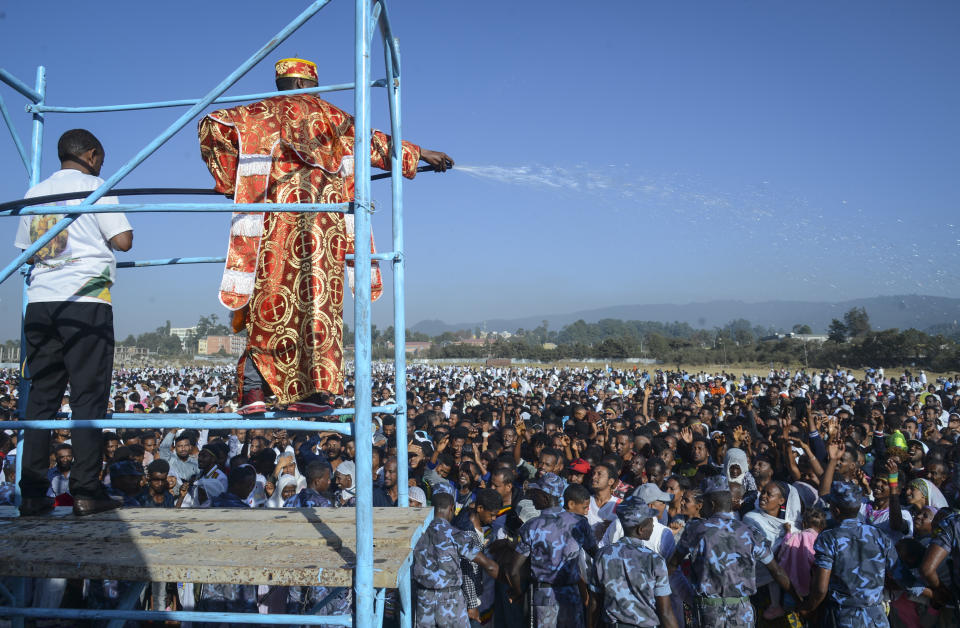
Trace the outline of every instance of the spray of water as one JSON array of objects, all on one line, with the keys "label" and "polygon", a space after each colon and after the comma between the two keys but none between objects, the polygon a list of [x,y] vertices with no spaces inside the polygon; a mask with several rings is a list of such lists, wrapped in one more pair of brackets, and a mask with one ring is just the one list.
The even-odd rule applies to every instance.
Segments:
[{"label": "spray of water", "polygon": [[[785,265],[777,269],[786,280],[834,287],[833,276],[850,268],[870,269],[865,281],[886,291],[916,290],[955,293],[960,281],[960,242],[955,224],[942,225],[941,232],[949,236],[941,246],[930,247],[930,225],[916,222],[914,227],[897,218],[895,225],[875,221],[869,212],[853,207],[844,200],[813,204],[801,194],[779,191],[766,180],[744,189],[721,189],[687,173],[653,174],[638,172],[628,164],[600,166],[580,164],[570,167],[538,165],[457,165],[454,172],[501,184],[537,189],[569,197],[572,193],[590,202],[591,211],[632,212],[643,210],[645,215],[661,217],[663,229],[690,228],[705,234],[720,235],[738,246],[803,247],[806,262],[801,265]],[[780,260],[765,260],[763,265],[776,264]]]}]

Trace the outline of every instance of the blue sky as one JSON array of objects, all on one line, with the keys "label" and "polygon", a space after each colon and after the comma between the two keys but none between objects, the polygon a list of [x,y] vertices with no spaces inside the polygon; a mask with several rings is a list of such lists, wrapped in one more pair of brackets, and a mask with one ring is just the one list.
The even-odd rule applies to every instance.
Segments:
[{"label": "blue sky", "polygon": [[[567,311],[618,304],[704,301],[717,298],[835,300],[901,292],[960,297],[960,219],[957,215],[960,156],[960,5],[955,2],[870,2],[555,2],[393,2],[391,15],[403,54],[405,138],[450,153],[464,168],[445,175],[422,175],[405,186],[409,323],[431,317],[453,322]],[[84,105],[199,97],[287,23],[306,3],[137,3],[104,1],[95,3],[4,3],[0,9],[0,65],[32,85],[38,63],[47,67],[49,105]],[[147,331],[170,320],[174,326],[192,325],[202,313],[226,314],[215,299],[220,269],[210,265],[122,271],[114,292],[117,335]],[[352,3],[336,0],[230,90],[238,95],[272,88],[272,59],[296,55],[318,60],[323,83],[352,80]],[[91,129],[107,146],[107,176],[183,112],[180,108],[145,112],[48,116],[43,177],[56,170],[55,145],[61,132],[80,126]],[[120,259],[224,254],[228,216],[135,214],[135,248]],[[124,181],[123,186],[211,186],[191,124]],[[26,189],[25,171],[5,130],[0,138],[0,201],[20,197]],[[0,339],[17,335],[20,289],[10,280],[0,287]],[[22,97],[0,84],[0,92],[25,143],[31,132]],[[373,222],[380,250],[390,243],[388,210]],[[374,92],[374,125],[388,129],[385,96]],[[388,295],[375,306],[374,321],[384,327],[392,320]],[[0,240],[13,241],[15,219],[0,220]],[[379,182],[373,192],[383,208],[389,204],[389,185]],[[352,110],[351,92],[329,97],[336,104]]]}]

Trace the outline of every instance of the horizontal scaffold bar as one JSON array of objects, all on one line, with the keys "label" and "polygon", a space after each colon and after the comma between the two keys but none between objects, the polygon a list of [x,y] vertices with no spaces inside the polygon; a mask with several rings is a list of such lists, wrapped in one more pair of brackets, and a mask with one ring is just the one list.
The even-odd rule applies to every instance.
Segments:
[{"label": "horizontal scaffold bar", "polygon": [[117,268],[134,268],[186,264],[219,263],[225,262],[226,258],[222,257],[183,257],[149,260],[144,260],[117,262]]},{"label": "horizontal scaffold bar", "polygon": [[[210,195],[223,196],[223,194],[213,189],[205,188],[127,188],[111,190],[106,194],[114,196],[177,195]],[[84,199],[89,195],[90,191],[70,192],[37,196],[29,198],[19,199],[0,203],[0,211],[72,200]]]},{"label": "horizontal scaffold bar", "polygon": [[[370,260],[385,261],[394,261],[398,256],[398,254],[394,252],[384,252],[382,253],[374,253],[370,255]],[[355,260],[355,254],[348,254],[344,257],[348,260]]]},{"label": "horizontal scaffold bar", "polygon": [[154,203],[132,204],[114,204],[79,206],[41,206],[0,212],[0,216],[46,215],[57,214],[134,213],[160,213],[169,212],[173,213],[234,212],[260,212],[273,213],[277,212],[332,213],[352,213],[355,203],[318,204],[280,203],[245,204],[229,203]]},{"label": "horizontal scaffold bar", "polygon": [[179,418],[151,419],[152,415],[144,414],[145,419],[102,419],[84,420],[62,419],[27,421],[3,421],[4,428],[45,430],[58,429],[141,429],[147,427],[153,427],[159,429],[282,429],[290,431],[333,431],[343,434],[352,434],[353,423],[339,423],[257,418],[230,418],[224,419],[210,418],[218,415],[207,414],[205,419],[183,419]]},{"label": "horizontal scaffold bar", "polygon": [[199,611],[148,611],[50,608],[22,608],[0,607],[0,616],[18,616],[34,618],[69,619],[123,619],[145,621],[209,622],[235,624],[285,625],[326,625],[353,626],[352,616],[335,616],[239,613]]},{"label": "horizontal scaffold bar", "polygon": [[[86,106],[74,107],[31,104],[26,106],[27,113],[88,113],[126,111],[187,106],[197,104],[201,99],[184,99],[178,100],[116,105]],[[266,92],[262,93],[220,97],[214,100],[213,104],[254,101],[280,95],[290,95],[342,91],[354,89],[354,82],[294,90]],[[371,87],[386,87],[386,79],[371,80]]]}]

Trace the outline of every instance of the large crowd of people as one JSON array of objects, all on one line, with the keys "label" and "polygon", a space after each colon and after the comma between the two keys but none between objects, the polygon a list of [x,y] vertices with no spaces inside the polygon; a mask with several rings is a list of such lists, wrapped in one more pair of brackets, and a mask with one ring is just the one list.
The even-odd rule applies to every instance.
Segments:
[{"label": "large crowd of people", "polygon": [[[769,372],[765,375],[545,367],[525,368],[410,365],[406,393],[407,442],[397,445],[395,415],[374,415],[374,506],[398,505],[397,464],[408,465],[410,506],[434,506],[433,518],[416,551],[413,572],[418,625],[591,626],[956,626],[960,567],[960,375],[929,381],[923,372],[853,374],[842,369]],[[101,479],[126,507],[199,508],[354,507],[356,499],[354,442],[338,433],[271,430],[145,430],[103,431]],[[165,414],[234,412],[239,404],[233,367],[119,369],[113,376],[109,410]],[[154,583],[147,603],[152,607],[304,613],[322,602],[326,613],[350,613],[350,590]],[[70,506],[71,431],[55,430],[51,435],[48,497]],[[94,608],[108,606],[122,594],[125,584],[100,580],[72,593]],[[0,431],[5,477],[0,499],[12,502],[16,432]],[[395,403],[392,365],[374,365],[374,406]],[[5,372],[0,385],[0,413],[12,418],[17,401],[17,373]],[[43,581],[35,586],[35,603],[58,604],[71,587]],[[350,408],[354,400],[349,371],[344,393],[332,400],[334,407]],[[396,601],[388,599],[387,616],[396,615]],[[67,395],[60,411],[72,410]]]}]

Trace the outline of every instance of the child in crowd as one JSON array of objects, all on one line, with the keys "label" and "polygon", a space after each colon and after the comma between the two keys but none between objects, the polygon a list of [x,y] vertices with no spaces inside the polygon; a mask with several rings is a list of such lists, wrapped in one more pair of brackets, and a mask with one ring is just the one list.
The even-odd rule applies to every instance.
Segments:
[{"label": "child in crowd", "polygon": [[[804,597],[809,594],[812,569],[814,562],[814,544],[818,536],[826,527],[826,516],[824,512],[816,508],[810,508],[803,515],[803,531],[787,532],[780,547],[777,558],[780,565],[789,576],[797,593]],[[781,615],[784,607],[788,609],[796,605],[797,600],[793,600],[789,594],[784,594],[782,609],[778,604],[779,600],[772,600],[770,608],[776,608]]]}]

